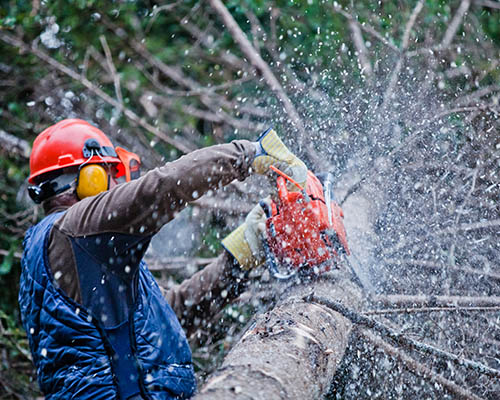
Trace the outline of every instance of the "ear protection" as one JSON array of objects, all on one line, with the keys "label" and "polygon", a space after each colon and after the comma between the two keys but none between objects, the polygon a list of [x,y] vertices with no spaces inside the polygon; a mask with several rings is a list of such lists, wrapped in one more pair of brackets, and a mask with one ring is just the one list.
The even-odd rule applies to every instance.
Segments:
[{"label": "ear protection", "polygon": [[79,200],[96,195],[109,189],[109,175],[105,168],[98,164],[88,164],[90,165],[85,165],[79,169],[76,182],[76,192]]}]

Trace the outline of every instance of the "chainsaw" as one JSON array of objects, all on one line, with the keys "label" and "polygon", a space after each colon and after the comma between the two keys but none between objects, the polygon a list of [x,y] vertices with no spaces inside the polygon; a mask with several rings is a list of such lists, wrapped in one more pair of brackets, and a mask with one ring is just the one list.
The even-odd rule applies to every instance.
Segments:
[{"label": "chainsaw", "polygon": [[[334,199],[332,187],[333,183],[333,175],[329,173],[318,177],[308,170],[305,188],[283,172],[271,165],[272,170],[278,174],[277,183],[277,200],[270,203],[260,202],[266,214],[266,240],[264,240],[264,248],[266,255],[266,263],[271,273],[276,279],[285,280],[295,276],[298,271],[317,274],[323,273],[338,265],[341,255],[350,253],[343,221],[343,212]],[[300,191],[289,191],[287,185],[287,181],[296,186]],[[286,274],[280,271],[283,267],[287,269]]]}]

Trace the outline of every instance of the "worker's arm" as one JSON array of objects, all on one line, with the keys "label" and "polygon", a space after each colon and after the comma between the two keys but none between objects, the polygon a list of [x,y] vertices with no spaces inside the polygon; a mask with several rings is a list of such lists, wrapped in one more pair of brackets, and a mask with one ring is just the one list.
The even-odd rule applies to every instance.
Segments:
[{"label": "worker's arm", "polygon": [[252,142],[241,140],[226,144],[208,147],[188,154],[159,168],[150,171],[139,179],[119,185],[94,197],[87,198],[72,206],[57,224],[60,230],[76,235],[88,235],[104,232],[112,232],[146,236],[152,236],[166,223],[172,219],[177,211],[185,207],[187,203],[200,197],[208,191],[224,186],[235,179],[242,180],[249,176],[250,167],[255,155],[255,146]]},{"label": "worker's arm", "polygon": [[235,260],[228,252],[225,251],[211,263],[195,274],[190,278],[183,281],[180,285],[168,290],[163,290],[164,296],[176,313],[182,325],[188,336],[196,330],[197,328],[206,324],[206,319],[212,317],[231,301],[238,297],[244,290],[248,281],[248,272],[241,269],[239,265]]},{"label": "worker's arm", "polygon": [[243,225],[244,229],[238,228],[235,234],[230,235],[230,240],[223,241],[226,250],[213,262],[178,286],[163,294],[178,316],[185,330],[190,333],[201,325],[205,325],[205,320],[218,312],[228,303],[237,297],[245,290],[248,279],[249,270],[261,264],[264,258],[262,242],[264,235],[266,217],[261,204],[267,203],[270,199],[264,199],[249,212]]},{"label": "worker's arm", "polygon": [[[248,141],[242,140],[223,145],[213,146],[190,153],[173,162],[149,172],[137,180],[119,185],[110,190],[93,197],[87,198],[75,204],[55,223],[50,235],[48,253],[50,266],[55,277],[61,276],[57,283],[65,293],[77,302],[86,302],[82,294],[87,289],[80,286],[79,278],[81,272],[74,255],[72,246],[76,245],[88,252],[89,256],[111,269],[126,282],[133,278],[135,272],[152,236],[181,209],[189,202],[199,197],[208,191],[230,183],[234,179],[243,180],[249,173],[249,169],[255,155],[255,145]],[[99,271],[84,271],[87,283],[90,274],[96,275],[94,280],[99,280]]]}]

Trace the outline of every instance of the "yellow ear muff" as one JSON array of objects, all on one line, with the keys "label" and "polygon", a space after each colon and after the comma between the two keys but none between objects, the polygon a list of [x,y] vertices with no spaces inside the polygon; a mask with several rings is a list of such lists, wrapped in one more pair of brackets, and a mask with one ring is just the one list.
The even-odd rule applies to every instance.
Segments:
[{"label": "yellow ear muff", "polygon": [[79,172],[76,190],[79,200],[96,195],[104,191],[108,190],[109,184],[108,172],[100,165],[96,164],[90,164],[81,168]]}]

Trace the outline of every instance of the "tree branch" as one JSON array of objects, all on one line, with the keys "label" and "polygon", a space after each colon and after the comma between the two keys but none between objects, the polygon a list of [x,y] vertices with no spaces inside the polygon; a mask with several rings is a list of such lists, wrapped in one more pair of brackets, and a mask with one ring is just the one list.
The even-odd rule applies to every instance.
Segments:
[{"label": "tree branch", "polygon": [[374,296],[373,301],[388,306],[395,306],[399,307],[408,306],[442,306],[465,307],[493,307],[500,306],[500,296],[440,296],[418,295],[408,295],[394,294],[392,295],[380,295]]},{"label": "tree branch", "polygon": [[389,79],[389,83],[383,97],[383,103],[381,107],[380,115],[383,115],[385,111],[384,111],[388,105],[399,77],[400,72],[405,58],[405,54],[407,49],[409,45],[409,39],[411,31],[416,20],[423,7],[423,0],[420,0],[414,8],[406,25],[402,40],[399,57],[395,67],[394,68]]},{"label": "tree branch", "polygon": [[500,219],[493,219],[495,220],[490,220],[471,223],[465,223],[437,231],[436,234],[452,234],[456,233],[460,231],[466,232],[467,231],[480,229],[496,227],[500,226]]},{"label": "tree branch", "polygon": [[161,258],[151,257],[146,260],[148,263],[148,269],[152,271],[175,271],[179,269],[184,268],[188,265],[202,266],[207,265],[217,259],[215,258],[187,257],[177,257]]},{"label": "tree branch", "polygon": [[342,8],[340,4],[335,4],[332,7],[333,11],[338,13],[345,17],[349,21],[354,21],[357,23],[361,30],[363,30],[371,35],[385,45],[397,53],[400,53],[400,49],[392,43],[388,41],[385,37],[378,32],[370,25],[365,23],[361,24],[349,13]]},{"label": "tree branch", "polygon": [[394,308],[386,309],[370,310],[363,312],[363,315],[369,316],[370,315],[400,314],[430,313],[433,312],[495,312],[500,310],[500,304],[499,306],[479,307],[451,307],[447,306],[433,307],[424,307],[402,308]]},{"label": "tree branch", "polygon": [[80,83],[107,103],[114,107],[123,111],[125,116],[131,121],[152,133],[157,137],[182,152],[187,153],[194,150],[175,139],[168,136],[164,133],[141,118],[131,110],[123,106],[116,100],[110,96],[87,79],[68,67],[62,64],[43,51],[35,47],[27,45],[23,41],[4,31],[0,33],[0,40],[12,46],[31,53],[45,62],[55,69],[61,72]]},{"label": "tree branch", "polygon": [[368,57],[368,51],[365,45],[361,30],[357,21],[353,18],[349,20],[349,27],[351,31],[354,45],[357,51],[358,59],[361,69],[361,73],[367,78],[371,78],[373,74],[372,66]]},{"label": "tree branch", "polygon": [[450,24],[449,24],[442,41],[438,48],[443,49],[448,47],[451,43],[464,17],[470,6],[471,0],[462,0],[462,1]]},{"label": "tree branch", "polygon": [[416,341],[401,334],[393,330],[387,326],[371,318],[362,315],[346,307],[340,303],[329,300],[327,298],[316,296],[312,294],[305,297],[305,301],[309,301],[324,305],[333,310],[339,313],[353,323],[364,327],[372,329],[383,336],[390,338],[399,344],[414,350],[427,354],[433,355],[452,362],[459,366],[463,366],[494,378],[500,378],[500,371],[478,362],[462,358],[454,354],[424,343]]},{"label": "tree branch", "polygon": [[252,65],[259,70],[268,85],[281,101],[292,123],[299,132],[305,137],[305,127],[295,107],[276,78],[268,65],[254,48],[244,33],[238,25],[221,0],[208,0],[214,10],[219,14],[232,36]]},{"label": "tree branch", "polygon": [[371,332],[365,330],[361,333],[372,342],[372,343],[381,348],[388,354],[400,362],[405,368],[414,373],[439,384],[446,388],[450,392],[456,395],[458,398],[468,400],[481,400],[481,398],[463,388],[463,387],[451,381],[436,373],[426,366],[415,360],[397,348],[389,344],[382,339],[378,337]]},{"label": "tree branch", "polygon": [[113,62],[111,51],[104,35],[100,35],[99,39],[104,50],[106,58],[108,68],[112,76],[114,84],[115,89],[115,93],[119,103],[123,106],[123,100],[120,82],[120,78],[116,70],[115,66]]},{"label": "tree branch", "polygon": [[475,0],[474,2],[474,6],[475,5],[488,8],[496,9],[500,10],[500,2],[499,4],[498,0],[494,1],[490,0]]},{"label": "tree branch", "polygon": [[1,152],[5,151],[15,154],[24,158],[29,158],[30,153],[31,149],[30,145],[26,141],[19,138],[0,129],[0,138]]},{"label": "tree branch", "polygon": [[494,272],[486,271],[480,269],[476,269],[457,266],[452,265],[444,263],[440,263],[429,261],[424,260],[408,259],[384,258],[384,262],[389,264],[402,265],[413,265],[428,268],[435,269],[439,271],[443,269],[449,269],[453,271],[465,272],[466,273],[486,276],[496,280],[500,280],[500,274]]}]

